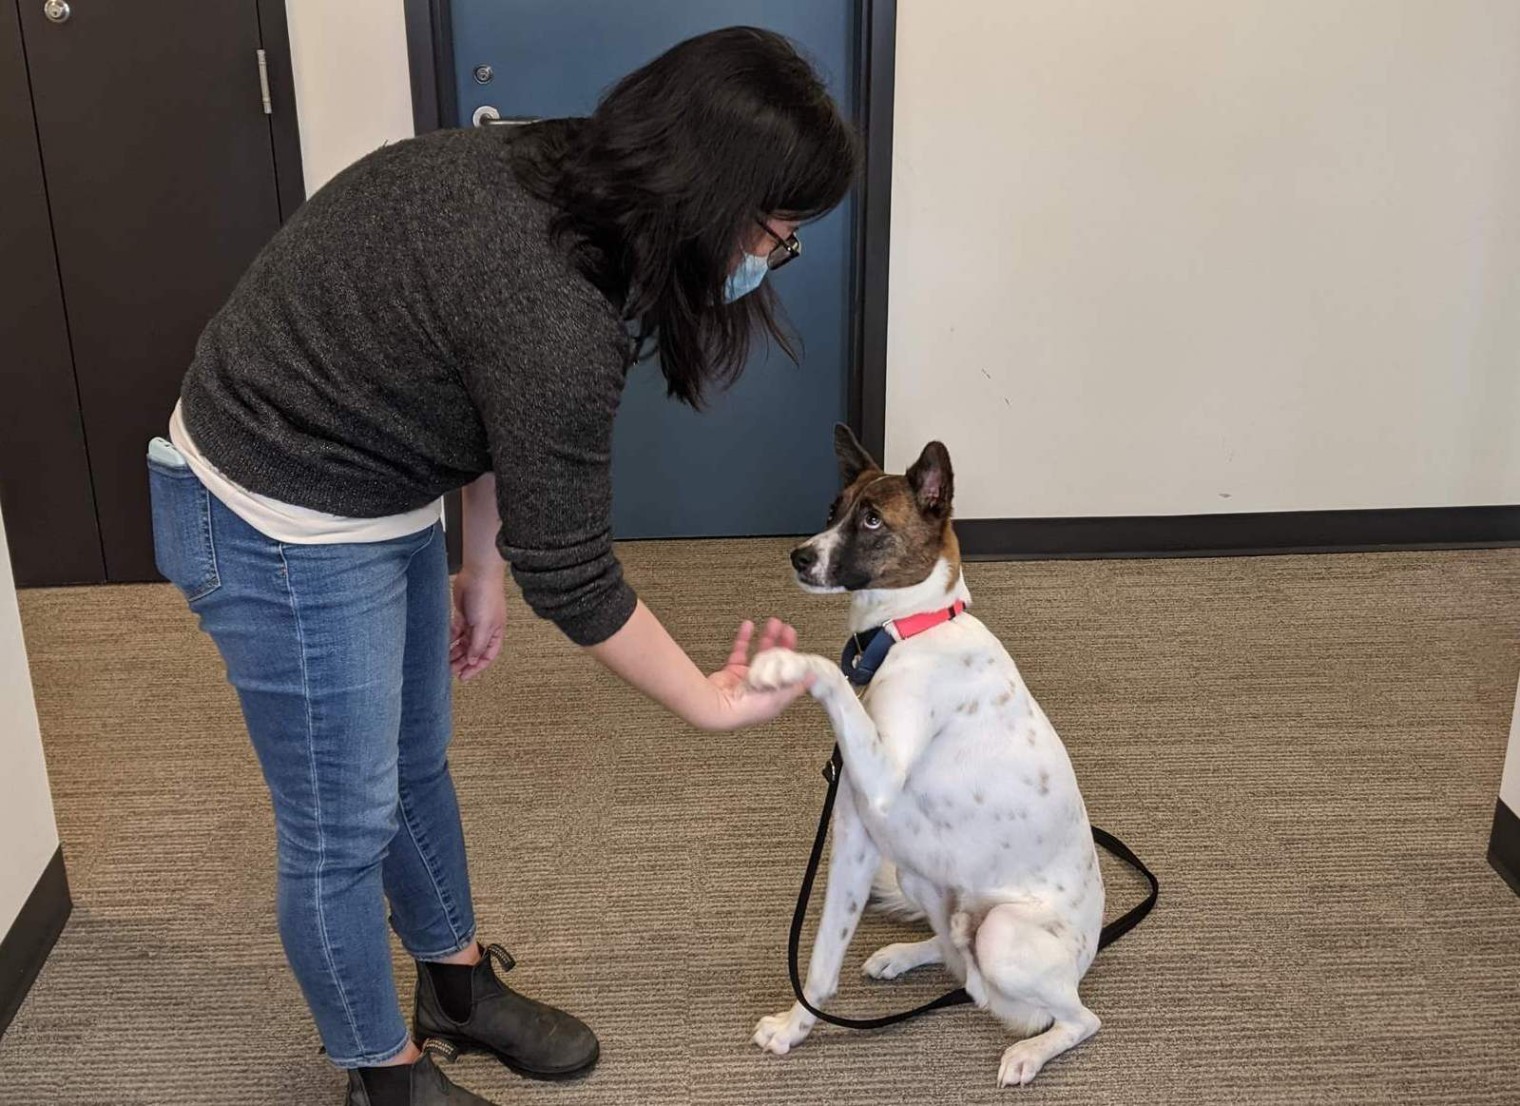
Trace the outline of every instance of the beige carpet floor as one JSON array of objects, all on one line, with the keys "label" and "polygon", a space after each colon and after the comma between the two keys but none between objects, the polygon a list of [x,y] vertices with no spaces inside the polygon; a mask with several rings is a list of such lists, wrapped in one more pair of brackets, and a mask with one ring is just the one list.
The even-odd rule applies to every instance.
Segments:
[{"label": "beige carpet floor", "polygon": [[[978,614],[1003,636],[1070,747],[1094,820],[1130,841],[1163,879],[1162,905],[1142,928],[1099,957],[1083,988],[1105,1028],[1019,1092],[994,1089],[1004,1035],[988,1017],[964,1008],[869,1036],[824,1027],[785,1061],[760,1054],[747,1042],[755,1019],[786,1004],[786,924],[819,801],[829,734],[811,703],[764,730],[729,737],[691,733],[617,685],[518,606],[497,668],[458,695],[456,764],[483,932],[518,954],[514,983],[582,1013],[601,1033],[605,1059],[589,1080],[566,1086],[527,1085],[479,1056],[457,1062],[456,1079],[504,1104],[1271,1103],[1520,1104],[1520,901],[1483,862],[1520,658],[1520,551],[970,566]],[[22,604],[76,915],[0,1049],[0,1101],[9,1104],[338,1104],[342,1096],[283,963],[272,916],[272,832],[267,800],[215,652],[167,586],[26,592]],[[805,647],[835,650],[842,607],[799,594],[787,581],[780,542],[637,544],[625,550],[631,577],[701,661],[715,663],[739,618],[779,613],[797,621]],[[871,919],[852,948],[839,1010],[876,1011],[917,1001],[947,986],[935,969],[894,985],[860,978],[859,961],[902,929]],[[1109,868],[1111,911],[1138,896],[1138,880]]]}]

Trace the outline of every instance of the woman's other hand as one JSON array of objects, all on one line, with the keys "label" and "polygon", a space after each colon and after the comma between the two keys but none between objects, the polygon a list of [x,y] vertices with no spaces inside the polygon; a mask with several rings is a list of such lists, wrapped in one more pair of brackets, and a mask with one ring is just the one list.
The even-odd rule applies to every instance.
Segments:
[{"label": "woman's other hand", "polygon": [[449,656],[451,669],[456,678],[467,682],[484,670],[496,659],[502,646],[506,617],[505,579],[503,570],[467,566],[456,577],[453,584],[453,607]]}]

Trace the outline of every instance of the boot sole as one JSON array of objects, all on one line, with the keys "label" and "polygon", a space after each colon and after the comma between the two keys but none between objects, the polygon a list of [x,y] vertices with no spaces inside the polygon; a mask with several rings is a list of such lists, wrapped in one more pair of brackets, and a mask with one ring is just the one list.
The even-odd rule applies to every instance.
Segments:
[{"label": "boot sole", "polygon": [[[504,1066],[521,1077],[544,1082],[561,1082],[577,1080],[589,1074],[599,1061],[600,1049],[599,1043],[587,1061],[578,1067],[561,1071],[547,1072],[527,1067],[487,1046],[469,1038],[456,1037],[444,1034],[435,1033],[427,1035],[431,1039],[446,1043],[454,1048],[460,1056],[469,1053],[483,1053],[493,1057]],[[420,1048],[426,1038],[416,1042]]]}]

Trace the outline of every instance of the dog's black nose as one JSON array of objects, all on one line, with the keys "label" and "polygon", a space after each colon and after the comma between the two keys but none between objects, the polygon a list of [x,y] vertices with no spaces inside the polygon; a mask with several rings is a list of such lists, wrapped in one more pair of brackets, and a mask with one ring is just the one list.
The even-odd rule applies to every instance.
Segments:
[{"label": "dog's black nose", "polygon": [[804,572],[813,567],[817,562],[817,552],[809,546],[803,545],[794,549],[791,554],[791,561],[795,569],[799,572]]}]

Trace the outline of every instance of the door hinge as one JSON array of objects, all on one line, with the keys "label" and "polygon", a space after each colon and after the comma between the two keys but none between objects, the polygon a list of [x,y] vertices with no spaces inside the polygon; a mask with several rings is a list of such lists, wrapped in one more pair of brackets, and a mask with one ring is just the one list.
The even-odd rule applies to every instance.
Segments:
[{"label": "door hinge", "polygon": [[267,115],[272,115],[272,104],[268,74],[268,66],[266,53],[264,49],[258,49],[256,52],[263,111]]}]

